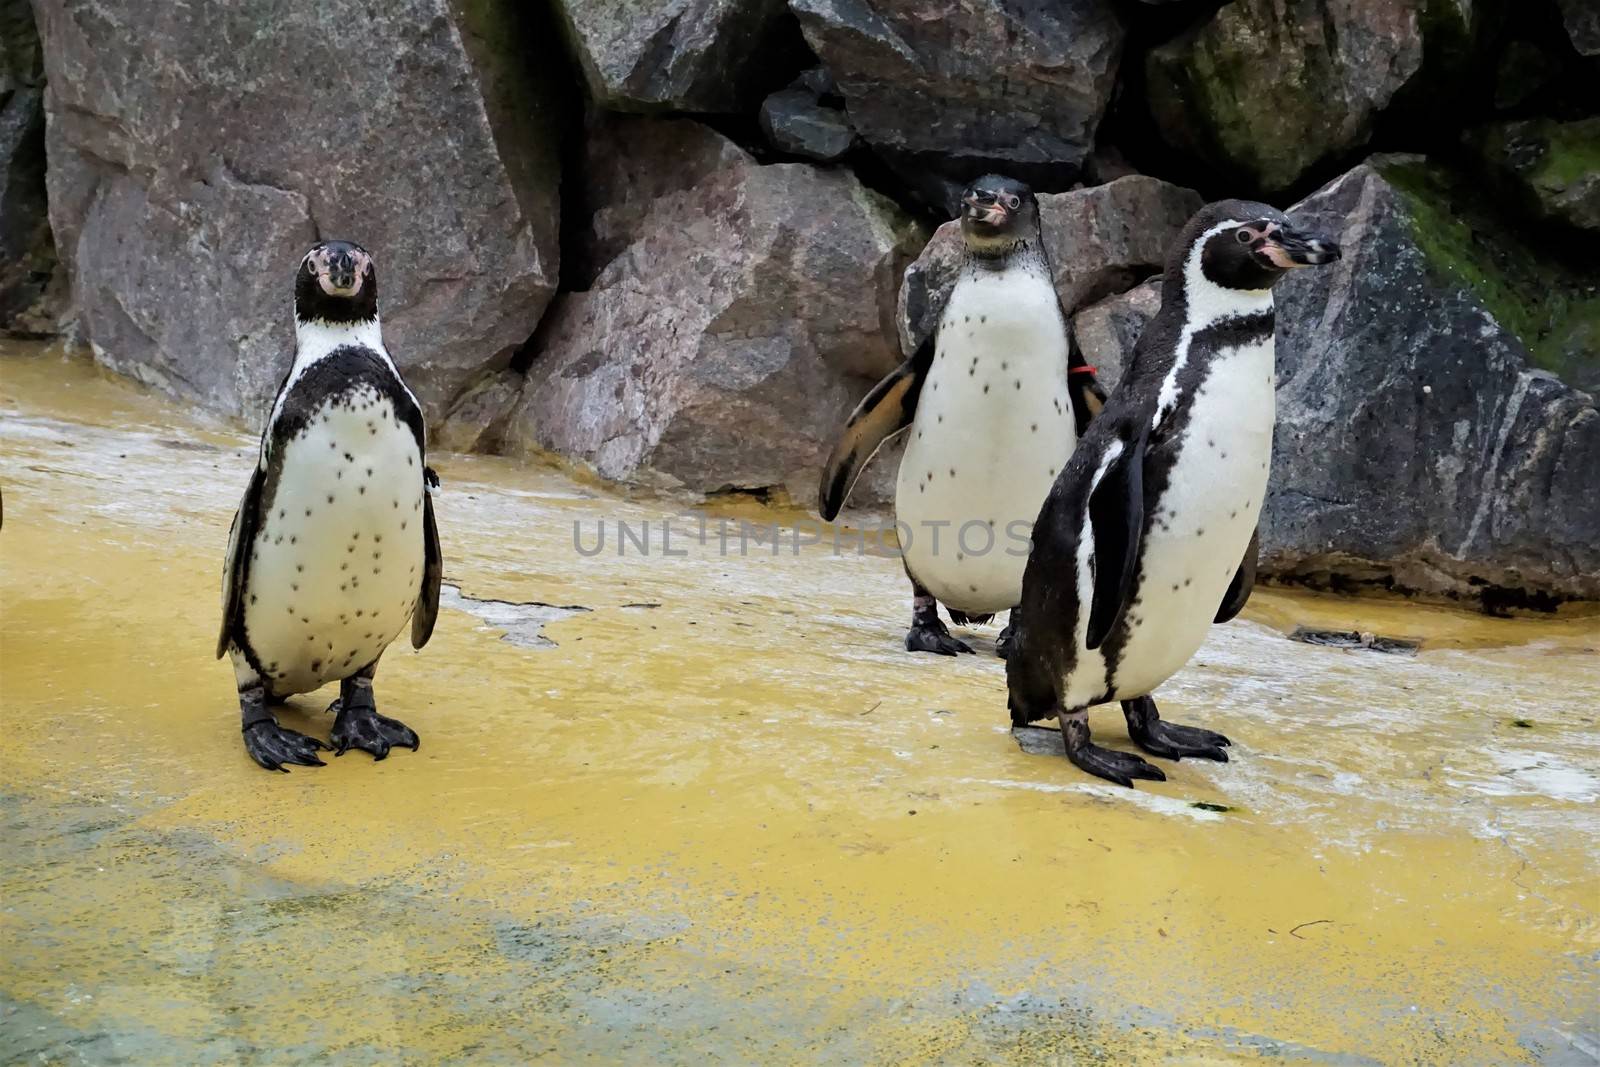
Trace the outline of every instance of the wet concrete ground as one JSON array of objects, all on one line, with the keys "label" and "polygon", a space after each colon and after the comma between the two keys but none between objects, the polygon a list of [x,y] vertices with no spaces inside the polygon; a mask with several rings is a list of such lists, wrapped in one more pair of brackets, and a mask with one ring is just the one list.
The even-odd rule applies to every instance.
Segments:
[{"label": "wet concrete ground", "polygon": [[[378,675],[379,708],[417,728],[423,747],[376,764],[359,752],[288,776],[259,771],[242,752],[230,669],[212,657],[226,526],[253,461],[254,439],[54,357],[10,353],[0,365],[0,759],[4,858],[0,878],[0,1061],[9,1063],[792,1062],[1600,1063],[1600,628],[1593,619],[1502,621],[1408,605],[1261,592],[1162,693],[1164,714],[1232,736],[1234,762],[1166,764],[1170,781],[1129,791],[1088,779],[1062,759],[1023,754],[1006,730],[1003,666],[988,655],[942,660],[899,651],[910,601],[895,561],[817,547],[718,551],[715,517],[771,514],[712,510],[707,545],[681,517],[664,558],[657,523],[681,509],[674,501],[627,500],[561,472],[466,456],[437,456],[449,595],[432,643],[419,654],[396,645]],[[1297,624],[1423,638],[1414,658],[1289,642]],[[332,690],[295,700],[287,722],[325,736]],[[617,520],[651,524],[652,554],[616,553]],[[1095,713],[1100,738],[1126,746],[1118,713]],[[590,550],[601,518],[612,531],[604,553],[576,551],[573,522]]]}]

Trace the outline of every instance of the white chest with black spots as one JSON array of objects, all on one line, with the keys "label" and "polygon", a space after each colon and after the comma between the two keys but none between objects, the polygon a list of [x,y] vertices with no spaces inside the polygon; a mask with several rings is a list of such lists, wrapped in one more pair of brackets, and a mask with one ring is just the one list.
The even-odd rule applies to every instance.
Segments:
[{"label": "white chest with black spots", "polygon": [[1130,630],[1112,680],[1119,700],[1149,693],[1185,665],[1202,644],[1247,548],[1259,516],[1268,481],[1274,422],[1274,344],[1270,335],[1260,343],[1221,350],[1212,357],[1212,368],[1188,405],[1188,419],[1176,444],[1180,446],[1155,512],[1148,516],[1138,581],[1128,615]]},{"label": "white chest with black spots", "polygon": [[264,497],[243,596],[245,634],[273,694],[307,692],[333,680],[349,677],[377,657],[410,621],[421,584],[424,563],[423,460],[412,429],[399,419],[391,403],[369,386],[361,386],[322,404],[299,434],[281,445],[280,475]]},{"label": "white chest with black spots", "polygon": [[1066,329],[1054,289],[1043,265],[1026,264],[999,271],[968,269],[953,291],[940,323],[934,359],[922,389],[898,477],[896,507],[907,567],[914,577],[946,606],[978,615],[1009,609],[1019,602],[1031,526],[1056,475],[1071,454],[1076,437],[1067,384],[1068,355]]}]

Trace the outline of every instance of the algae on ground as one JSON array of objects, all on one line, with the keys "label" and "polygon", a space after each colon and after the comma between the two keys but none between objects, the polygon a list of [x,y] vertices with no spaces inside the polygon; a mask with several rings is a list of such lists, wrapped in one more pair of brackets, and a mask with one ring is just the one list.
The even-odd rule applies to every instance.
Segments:
[{"label": "algae on ground", "polygon": [[1378,164],[1379,173],[1404,197],[1414,239],[1437,279],[1465,286],[1494,318],[1523,342],[1534,366],[1553,372],[1573,386],[1594,390],[1600,383],[1600,272],[1559,261],[1550,249],[1539,249],[1525,231],[1497,217],[1485,200],[1459,176],[1434,163],[1408,158]]}]

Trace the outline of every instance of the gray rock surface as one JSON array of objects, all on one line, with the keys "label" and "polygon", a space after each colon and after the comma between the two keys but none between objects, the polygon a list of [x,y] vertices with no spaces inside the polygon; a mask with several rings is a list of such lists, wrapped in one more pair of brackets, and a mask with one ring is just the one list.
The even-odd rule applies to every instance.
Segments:
[{"label": "gray rock surface", "polygon": [[0,0],[0,331],[33,334],[49,329],[48,319],[33,313],[55,269],[55,255],[46,208],[43,93],[44,85],[42,61],[31,10],[26,0]]},{"label": "gray rock surface", "polygon": [[[1196,192],[1145,176],[1133,175],[1102,186],[1039,196],[1041,229],[1064,310],[1070,316],[1083,305],[1124,290],[1161,268],[1168,246],[1202,201]],[[935,327],[959,270],[962,252],[959,224],[953,221],[942,226],[906,274],[900,298],[899,321],[903,345],[911,352]]]},{"label": "gray rock surface", "polygon": [[607,109],[638,111],[669,110],[725,113],[752,109],[770,84],[770,68],[790,43],[798,47],[798,35],[787,13],[785,0],[560,0],[555,4],[594,101]]},{"label": "gray rock surface", "polygon": [[504,425],[502,447],[513,454],[549,450],[582,460],[608,479],[683,486],[701,491],[784,486],[799,499],[811,499],[821,464],[851,408],[874,382],[899,362],[892,331],[896,282],[924,235],[887,200],[865,189],[849,172],[800,164],[760,165],[730,141],[696,122],[622,117],[605,119],[590,137],[588,170],[604,193],[591,235],[604,263],[589,290],[559,296],[542,327],[525,386]]},{"label": "gray rock surface", "polygon": [[1004,0],[790,0],[808,42],[832,74],[847,102],[850,121],[865,140],[905,169],[931,169],[962,181],[994,169],[1028,180],[1064,185],[1092,150],[1097,129],[1111,95],[1124,34],[1108,0],[1057,0],[1051,3],[1020,3]]},{"label": "gray rock surface", "polygon": [[1600,56],[1600,5],[1591,0],[1557,0],[1571,41],[1579,53],[1588,56]]},{"label": "gray rock surface", "polygon": [[1472,139],[1506,185],[1538,215],[1578,228],[1600,231],[1600,116],[1567,122],[1550,119],[1525,120],[1494,125],[1477,132]]},{"label": "gray rock surface", "polygon": [[175,6],[155,0],[39,4],[47,76],[50,213],[63,262],[70,270],[81,333],[112,368],[224,411],[257,414],[280,380],[292,352],[289,281],[303,251],[318,237],[358,240],[377,257],[386,338],[414,388],[433,412],[488,364],[503,360],[531,333],[556,286],[558,194],[555,118],[541,87],[525,74],[524,30],[506,6],[399,0],[374,7],[354,0]]},{"label": "gray rock surface", "polygon": [[1191,216],[1202,206],[1202,198],[1193,190],[1137,174],[1104,185],[1040,197],[1041,225],[1057,288],[1069,313],[1083,304],[1126,289],[1163,266],[1169,246]]},{"label": "gray rock surface", "polygon": [[1153,49],[1146,58],[1146,83],[1152,113],[1165,140],[1269,193],[1287,188],[1318,163],[1360,147],[1371,134],[1375,117],[1423,68],[1425,26],[1443,40],[1468,31],[1456,6],[1421,0],[1233,0],[1198,30]]},{"label": "gray rock surface", "polygon": [[1124,293],[1112,295],[1080,309],[1072,318],[1074,334],[1087,363],[1096,368],[1097,379],[1109,391],[1116,387],[1133,354],[1134,347],[1148,322],[1160,309],[1160,278],[1159,274]]},{"label": "gray rock surface", "polygon": [[[1279,407],[1272,482],[1261,524],[1264,571],[1326,585],[1365,581],[1482,602],[1491,608],[1530,599],[1600,598],[1600,417],[1595,398],[1534,365],[1542,345],[1528,346],[1507,325],[1526,313],[1513,307],[1512,254],[1494,252],[1488,234],[1419,161],[1402,158],[1357,167],[1290,210],[1297,221],[1333,232],[1346,256],[1331,268],[1288,278],[1277,287]],[[1580,317],[1600,309],[1572,307]]]},{"label": "gray rock surface", "polygon": [[770,143],[781,151],[821,162],[832,162],[844,156],[856,142],[856,135],[847,118],[841,110],[824,106],[818,102],[815,94],[803,88],[789,88],[770,95],[762,104],[759,119],[763,132]]}]

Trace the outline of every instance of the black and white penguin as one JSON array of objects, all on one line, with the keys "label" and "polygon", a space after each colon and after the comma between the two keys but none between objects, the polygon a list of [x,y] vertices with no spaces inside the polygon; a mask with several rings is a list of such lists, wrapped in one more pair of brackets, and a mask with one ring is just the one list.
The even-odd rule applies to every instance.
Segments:
[{"label": "black and white penguin", "polygon": [[1091,745],[1086,710],[1093,705],[1121,701],[1132,740],[1147,753],[1169,758],[1197,756],[1226,762],[1227,738],[1215,732],[1164,722],[1149,694],[1190,660],[1213,621],[1227,621],[1241,610],[1254,582],[1257,520],[1267,486],[1274,424],[1274,284],[1292,269],[1331,262],[1341,254],[1332,240],[1295,230],[1282,213],[1264,204],[1229,200],[1208,205],[1187,223],[1166,263],[1161,310],[1143,332],[1123,379],[1049,492],[1034,527],[1015,648],[1008,661],[1009,704],[1014,727],[1054,715],[1060,722],[1069,758],[1083,770],[1126,786],[1135,778],[1163,780],[1165,774],[1141,758]]},{"label": "black and white penguin", "polygon": [[[1019,604],[1030,527],[1044,498],[1083,429],[1106,398],[1071,339],[1041,237],[1037,200],[1025,184],[992,174],[976,181],[962,193],[965,257],[935,332],[909,359],[876,386],[854,410],[824,469],[818,509],[827,521],[835,518],[868,460],[885,441],[909,429],[910,435],[898,474],[895,507],[904,566],[913,588],[913,618],[906,649],[952,655],[973,650],[951,635],[937,613],[941,602],[956,623],[982,622]],[[1016,612],[997,649],[1008,655]]]},{"label": "black and white penguin", "polygon": [[320,767],[324,742],[281,727],[268,706],[338,679],[341,687],[330,741],[337,754],[358,747],[383,760],[392,746],[418,747],[419,737],[401,722],[376,714],[372,683],[380,655],[409,623],[413,647],[422,648],[431,635],[438,610],[442,561],[429,489],[436,481],[426,466],[423,412],[385,349],[380,332],[375,267],[367,251],[348,242],[326,242],[308,251],[295,275],[296,354],[263,430],[257,465],[232,525],[224,572],[222,625],[216,655],[230,654],[237,681],[245,748],[262,768],[286,770],[285,763]]}]

